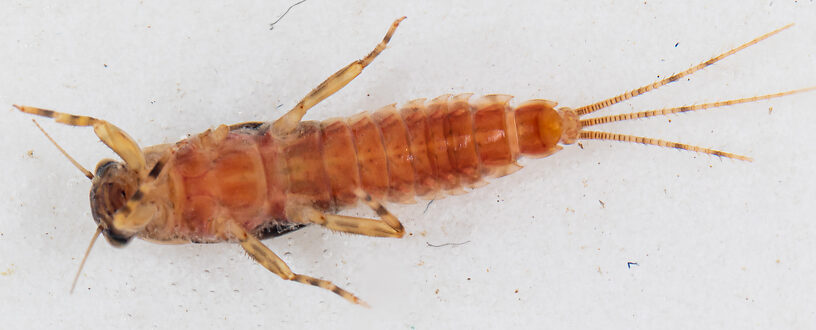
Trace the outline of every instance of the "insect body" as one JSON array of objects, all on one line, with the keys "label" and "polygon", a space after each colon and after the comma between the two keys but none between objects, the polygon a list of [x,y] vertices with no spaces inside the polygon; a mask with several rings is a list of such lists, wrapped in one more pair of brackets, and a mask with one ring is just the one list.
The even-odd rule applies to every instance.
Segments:
[{"label": "insect body", "polygon": [[[325,288],[352,302],[364,305],[362,300],[328,281],[294,273],[281,259],[259,241],[264,238],[280,235],[313,223],[337,231],[378,237],[402,237],[405,231],[399,220],[385,209],[379,201],[409,203],[417,197],[430,198],[456,193],[484,184],[483,177],[499,177],[516,171],[518,157],[546,157],[583,138],[625,141],[677,148],[742,160],[750,158],[721,151],[655,139],[586,130],[590,125],[711,108],[772,98],[810,90],[815,87],[761,96],[683,107],[583,119],[585,115],[675,81],[791,26],[785,26],[671,77],[609,99],[579,108],[556,107],[555,101],[529,100],[513,107],[510,95],[473,96],[469,94],[445,95],[429,100],[413,100],[398,108],[392,104],[372,113],[363,113],[347,119],[332,119],[321,122],[300,121],[309,109],[350,82],[383,51],[402,18],[394,22],[385,37],[369,55],[346,66],[323,82],[287,113],[272,123],[255,122],[220,126],[178,142],[141,149],[125,132],[103,120],[25,106],[14,106],[23,112],[53,118],[58,122],[75,126],[92,126],[99,138],[122,158],[123,162],[102,160],[92,174],[70,159],[92,179],[91,206],[97,230],[94,240],[100,233],[113,245],[122,246],[134,237],[161,242],[237,242],[259,263],[282,278]],[[380,220],[338,215],[337,211],[361,201],[373,209]]]}]

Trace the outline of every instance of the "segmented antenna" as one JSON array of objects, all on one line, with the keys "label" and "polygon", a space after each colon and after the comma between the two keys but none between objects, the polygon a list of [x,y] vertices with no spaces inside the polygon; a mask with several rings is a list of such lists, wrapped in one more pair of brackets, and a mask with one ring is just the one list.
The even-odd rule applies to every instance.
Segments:
[{"label": "segmented antenna", "polygon": [[102,227],[98,226],[93,236],[91,241],[88,246],[81,262],[78,270],[72,283],[70,293],[73,293],[79,277],[89,254],[91,250],[99,236],[102,231]]},{"label": "segmented antenna", "polygon": [[73,165],[85,174],[85,176],[92,180],[94,176],[90,171],[86,169],[82,166],[76,161],[59,145],[57,143],[37,122],[36,120],[32,119],[34,123],[40,130],[58,149]]}]

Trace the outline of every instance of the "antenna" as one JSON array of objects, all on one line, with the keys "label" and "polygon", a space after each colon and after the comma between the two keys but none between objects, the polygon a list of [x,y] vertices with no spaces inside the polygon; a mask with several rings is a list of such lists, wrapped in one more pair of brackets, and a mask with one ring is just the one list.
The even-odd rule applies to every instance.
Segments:
[{"label": "antenna", "polygon": [[102,227],[100,225],[96,230],[88,247],[87,248],[82,260],[79,268],[72,283],[70,293],[73,293],[79,277],[89,254],[96,241],[98,237],[102,231]]},{"label": "antenna", "polygon": [[82,166],[76,161],[59,145],[57,143],[36,121],[37,120],[31,119],[34,123],[41,131],[58,149],[73,165],[85,174],[85,176],[92,180],[95,176],[93,174]]}]

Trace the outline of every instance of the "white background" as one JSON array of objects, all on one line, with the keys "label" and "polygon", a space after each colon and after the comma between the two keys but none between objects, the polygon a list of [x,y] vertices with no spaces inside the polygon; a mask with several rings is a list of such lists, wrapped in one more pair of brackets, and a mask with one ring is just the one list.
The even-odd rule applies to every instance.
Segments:
[{"label": "white background", "polygon": [[[308,119],[348,116],[395,102],[460,92],[513,94],[517,101],[544,97],[575,108],[667,76],[790,22],[798,25],[686,79],[607,110],[607,114],[723,100],[816,85],[816,5],[811,1],[598,1],[428,2],[310,0],[296,7],[270,31],[269,26],[293,1],[200,1],[171,5],[163,1],[89,2],[5,1],[0,12],[0,87],[3,170],[0,179],[0,310],[3,327],[312,328],[442,329],[451,328],[811,328],[816,325],[816,205],[815,147],[816,93],[704,112],[610,125],[599,129],[658,137],[718,148],[756,158],[749,163],[641,145],[588,141],[541,160],[524,160],[525,169],[468,194],[427,203],[390,206],[412,234],[401,240],[358,237],[312,228],[265,242],[297,271],[334,281],[372,304],[372,310],[351,305],[327,291],[283,281],[250,261],[237,246],[228,244],[165,246],[135,241],[124,249],[114,249],[101,240],[92,252],[74,295],[67,291],[94,228],[87,201],[89,182],[10,104],[25,104],[107,119],[129,132],[143,146],[174,141],[218,124],[276,118],[331,73],[372,50],[395,17],[407,16],[388,49],[353,83],[309,112]],[[100,159],[113,156],[90,131],[39,121],[80,162],[91,169]],[[460,246],[430,247],[426,243],[470,242]]]}]

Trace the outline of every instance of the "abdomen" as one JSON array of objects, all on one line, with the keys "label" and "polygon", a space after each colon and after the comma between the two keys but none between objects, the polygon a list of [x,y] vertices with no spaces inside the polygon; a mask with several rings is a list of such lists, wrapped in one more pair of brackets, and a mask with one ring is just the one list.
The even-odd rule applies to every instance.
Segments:
[{"label": "abdomen", "polygon": [[256,125],[228,130],[223,126],[178,143],[170,167],[171,192],[173,203],[172,219],[166,223],[177,238],[203,242],[223,240],[220,228],[223,219],[233,219],[255,234],[297,222],[286,218],[286,208],[307,206],[330,212],[357,203],[356,189],[362,189],[376,199],[410,204],[416,197],[431,198],[463,192],[463,188],[481,186],[484,177],[502,176],[517,170],[516,160],[521,156],[544,156],[556,151],[560,133],[560,118],[549,101],[528,101],[515,108],[508,106],[510,96],[490,95],[471,100],[469,93],[455,96],[441,96],[430,101],[414,100],[398,109],[392,105],[370,113],[362,113],[346,119],[331,119],[321,122],[306,121],[287,136],[274,136]]},{"label": "abdomen", "polygon": [[328,210],[356,204],[354,190],[360,188],[376,199],[404,203],[414,202],[415,197],[434,198],[446,193],[459,193],[466,187],[475,187],[483,184],[483,177],[496,177],[508,174],[519,168],[515,161],[521,156],[545,157],[556,150],[561,134],[561,119],[550,101],[538,100],[526,102],[515,108],[509,107],[510,96],[490,95],[471,100],[470,93],[454,96],[442,96],[430,101],[418,100],[409,102],[398,109],[392,105],[370,113],[366,112],[344,119],[332,119],[321,122],[304,122],[296,135],[290,138],[286,148],[288,171],[298,175],[290,177],[293,193],[312,195],[315,205]]}]

